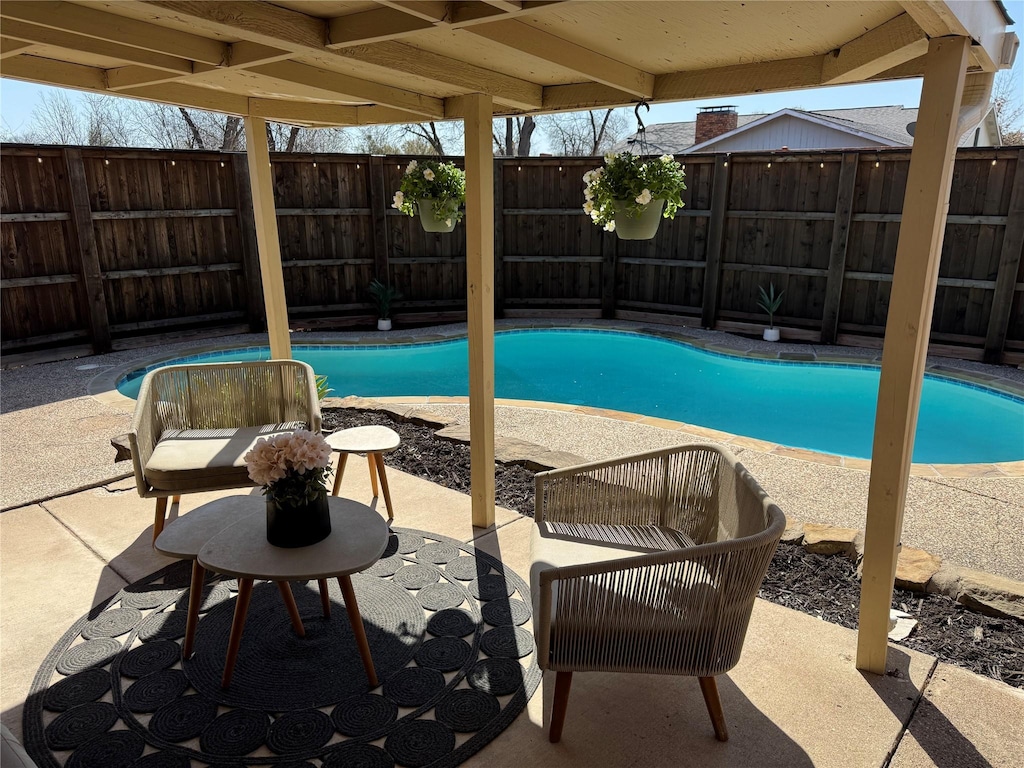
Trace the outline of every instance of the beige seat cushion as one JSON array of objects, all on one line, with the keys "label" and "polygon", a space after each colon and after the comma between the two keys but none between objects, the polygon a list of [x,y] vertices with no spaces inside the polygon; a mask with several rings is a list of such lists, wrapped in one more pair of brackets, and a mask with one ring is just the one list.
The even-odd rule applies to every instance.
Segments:
[{"label": "beige seat cushion", "polygon": [[144,467],[144,475],[153,489],[180,492],[189,492],[220,488],[245,487],[253,484],[248,476],[244,457],[259,438],[266,438],[300,428],[303,424],[297,422],[249,427],[200,430],[168,430],[162,434],[149,460]]}]

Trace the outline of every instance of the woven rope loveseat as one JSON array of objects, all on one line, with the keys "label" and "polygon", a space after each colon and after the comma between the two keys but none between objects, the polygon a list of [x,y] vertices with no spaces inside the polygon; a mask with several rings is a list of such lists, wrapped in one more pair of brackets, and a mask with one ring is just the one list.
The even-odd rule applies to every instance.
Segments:
[{"label": "woven rope loveseat", "polygon": [[693,444],[537,474],[536,515],[531,547],[531,573],[539,667],[557,672],[550,738],[554,742],[560,739],[573,671],[658,673],[697,676],[718,738],[724,742],[728,737],[715,679],[738,663],[754,600],[785,526],[784,514],[729,451],[711,444]]}]

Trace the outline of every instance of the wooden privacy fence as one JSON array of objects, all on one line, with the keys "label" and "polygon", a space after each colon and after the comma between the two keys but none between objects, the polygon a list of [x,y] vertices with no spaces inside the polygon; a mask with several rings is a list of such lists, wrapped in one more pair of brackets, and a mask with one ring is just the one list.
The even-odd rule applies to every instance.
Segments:
[{"label": "wooden privacy fence", "polygon": [[[592,158],[504,158],[495,160],[495,313],[509,317],[599,317],[646,320],[758,333],[766,320],[756,307],[758,288],[773,283],[786,293],[777,318],[786,339],[878,345],[883,335],[910,154],[908,149],[685,156],[686,206],[648,242],[626,242],[593,226],[582,210],[582,174],[600,162]],[[244,154],[7,145],[2,150],[2,351],[8,352],[81,344],[98,351],[146,343],[189,329],[259,330],[264,320],[251,198]],[[396,305],[396,322],[410,324],[462,319],[465,315],[465,241],[463,224],[451,235],[433,235],[389,206],[409,157],[277,154],[272,157],[286,292],[293,326],[318,327],[370,324],[374,316],[366,288],[374,277],[394,283],[404,296]],[[957,156],[930,339],[938,352],[995,362],[1024,362],[1024,149],[961,149]]]}]

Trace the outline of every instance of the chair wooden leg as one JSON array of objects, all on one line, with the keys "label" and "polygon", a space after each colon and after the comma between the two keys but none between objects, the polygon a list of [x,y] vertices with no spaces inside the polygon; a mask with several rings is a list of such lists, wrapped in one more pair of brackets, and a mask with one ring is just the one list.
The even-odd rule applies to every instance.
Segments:
[{"label": "chair wooden leg", "polygon": [[331,614],[330,600],[328,590],[328,579],[318,579],[318,585],[320,594],[323,613],[324,618],[330,618]]},{"label": "chair wooden leg", "polygon": [[375,465],[374,454],[368,452],[367,456],[372,490],[374,499],[378,497],[379,493],[378,489],[377,474]]},{"label": "chair wooden leg", "polygon": [[305,633],[303,624],[288,581],[275,582],[280,592],[292,622],[294,630],[299,637],[304,637]]},{"label": "chair wooden leg", "polygon": [[728,741],[728,733],[715,677],[699,677],[699,683],[715,731],[716,739],[722,742]]},{"label": "chair wooden leg", "polygon": [[174,495],[171,502],[172,504],[176,504],[180,503],[181,497],[181,495]]},{"label": "chair wooden leg", "polygon": [[198,563],[197,559],[192,562],[192,572],[187,613],[186,630],[182,655],[186,660],[191,658],[193,649],[196,626],[199,611],[202,600],[203,584],[205,576],[205,568]]},{"label": "chair wooden leg", "polygon": [[336,477],[332,493],[335,497],[338,495],[348,456],[348,453],[339,453],[339,456],[336,471]]},{"label": "chair wooden leg", "polygon": [[554,743],[560,742],[571,685],[572,671],[558,671],[556,675],[554,698],[549,735],[549,742]]},{"label": "chair wooden leg", "polygon": [[158,497],[156,500],[155,515],[153,533],[154,544],[157,538],[163,530],[165,523],[167,505],[168,501],[167,497]]},{"label": "chair wooden leg", "polygon": [[394,519],[393,510],[386,473],[382,454],[376,453],[374,457],[385,501],[389,521]]}]

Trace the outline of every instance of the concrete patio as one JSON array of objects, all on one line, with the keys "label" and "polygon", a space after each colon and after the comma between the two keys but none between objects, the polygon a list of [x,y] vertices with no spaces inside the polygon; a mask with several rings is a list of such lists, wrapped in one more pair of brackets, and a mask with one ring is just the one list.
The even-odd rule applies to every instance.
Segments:
[{"label": "concrete patio", "polygon": [[[740,665],[719,682],[731,737],[727,744],[716,743],[695,679],[590,673],[577,675],[562,743],[552,746],[546,739],[545,718],[550,709],[554,677],[550,675],[514,723],[465,765],[488,766],[667,766],[685,763],[713,766],[1014,766],[1024,751],[1024,735],[1018,726],[1024,716],[1024,693],[944,664],[927,655],[896,647],[890,651],[890,674],[882,678],[858,672],[854,666],[855,632],[758,600]],[[33,676],[47,652],[78,617],[122,587],[170,562],[151,549],[152,501],[138,498],[132,480],[122,480],[7,511],[0,516],[3,627],[0,694],[3,722],[20,735],[22,707]],[[395,526],[437,532],[469,543],[497,557],[519,574],[527,574],[530,519],[499,508],[495,529],[479,530],[470,527],[470,498],[392,469],[389,474],[396,511]],[[347,472],[341,493],[372,503],[366,472]],[[183,513],[215,495],[186,496]]]}]

